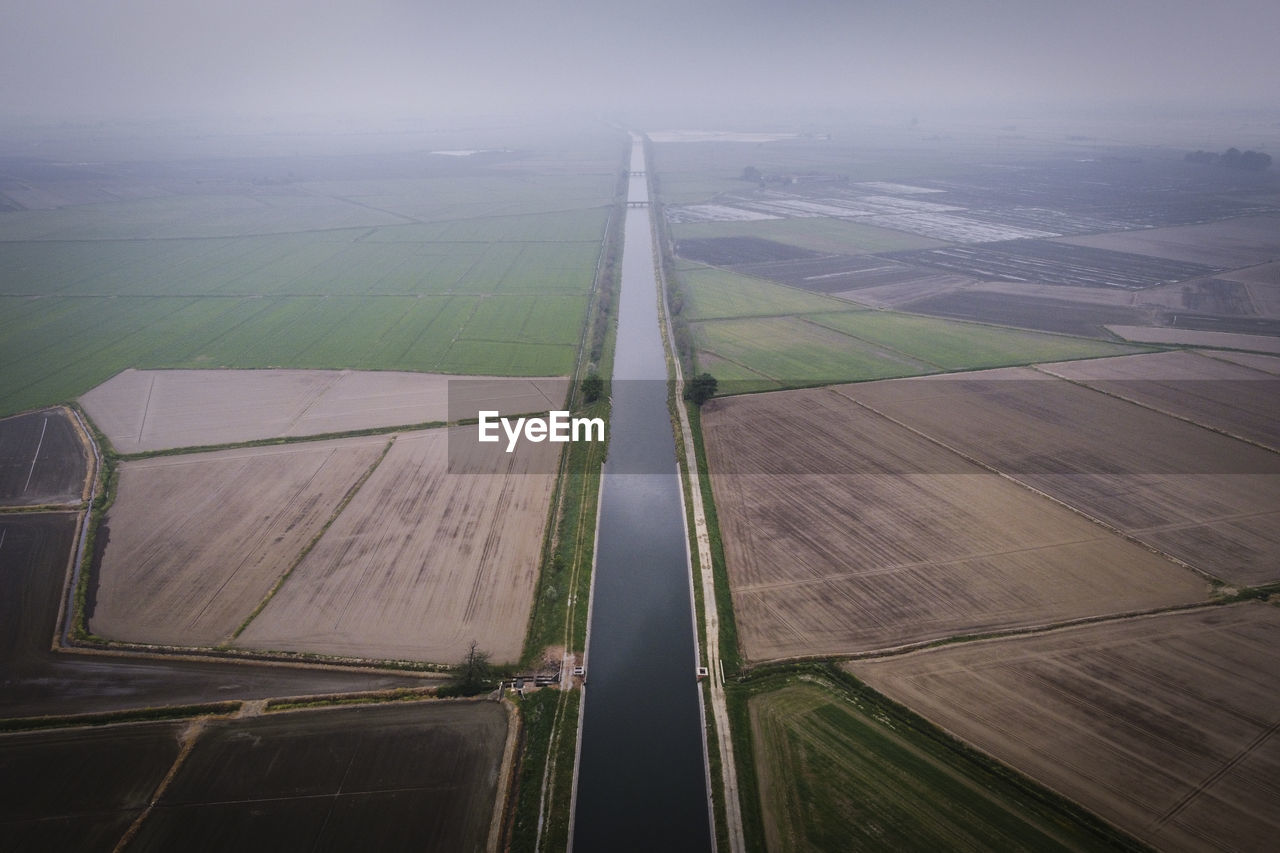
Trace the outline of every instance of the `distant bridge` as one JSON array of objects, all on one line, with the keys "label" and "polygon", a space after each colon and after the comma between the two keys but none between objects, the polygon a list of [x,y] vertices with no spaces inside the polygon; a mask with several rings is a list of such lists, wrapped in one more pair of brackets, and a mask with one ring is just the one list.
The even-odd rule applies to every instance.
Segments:
[{"label": "distant bridge", "polygon": [[649,201],[627,201],[627,208],[647,208],[649,205]]}]

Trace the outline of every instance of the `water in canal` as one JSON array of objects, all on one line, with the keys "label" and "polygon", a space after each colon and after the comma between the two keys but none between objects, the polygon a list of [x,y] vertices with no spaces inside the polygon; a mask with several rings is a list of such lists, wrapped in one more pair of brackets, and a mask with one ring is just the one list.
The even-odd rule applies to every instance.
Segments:
[{"label": "water in canal", "polygon": [[[710,850],[711,843],[685,531],[672,427],[666,402],[666,365],[660,332],[649,209],[632,207],[627,213],[608,454],[598,524],[598,544],[574,833],[574,849],[580,853],[599,851],[661,851]],[[647,200],[644,177],[632,178],[629,200]],[[633,148],[632,171],[644,171],[643,150]]]}]

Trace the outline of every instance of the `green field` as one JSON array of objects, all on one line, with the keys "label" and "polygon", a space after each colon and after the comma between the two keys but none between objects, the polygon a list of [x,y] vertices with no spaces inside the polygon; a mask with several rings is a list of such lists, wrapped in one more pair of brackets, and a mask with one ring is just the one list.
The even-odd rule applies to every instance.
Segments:
[{"label": "green field", "polygon": [[316,181],[282,186],[190,189],[184,193],[0,214],[0,415],[71,399],[126,368],[338,368],[511,375],[564,375],[573,368],[624,145],[619,138],[585,152],[524,158],[508,173],[448,163],[458,173],[418,179]]},{"label": "green field", "polygon": [[773,283],[760,279],[709,266],[693,265],[686,262],[677,270],[685,295],[684,317],[690,322],[714,319],[785,315],[848,310],[852,306],[847,301]]},{"label": "green field", "polygon": [[0,297],[0,359],[6,366],[0,377],[0,413],[21,411],[79,395],[125,368],[263,368],[267,367],[377,369],[501,375],[563,375],[572,368],[587,300],[586,293],[575,295],[526,296],[330,297],[187,297],[29,298]]},{"label": "green field", "polygon": [[970,369],[1031,362],[1044,362],[1126,354],[1139,351],[1133,347],[1102,341],[1040,333],[1011,328],[946,320],[887,311],[864,311],[808,316],[810,322],[841,332],[947,370]]},{"label": "green field", "polygon": [[933,248],[947,244],[921,236],[860,223],[826,217],[804,217],[806,218],[672,224],[671,229],[677,239],[729,237],[751,237],[779,242],[822,253],[845,254],[873,253]]},{"label": "green field", "polygon": [[719,269],[683,262],[676,270],[684,290],[683,318],[690,324],[697,350],[698,369],[716,375],[721,395],[817,384],[889,378],[939,372],[1117,355],[1142,351],[1137,347],[1103,341],[855,307],[846,301]]},{"label": "green field", "polygon": [[752,696],[748,702],[760,812],[768,850],[1036,850],[1123,849],[1128,840],[1073,820],[1052,798],[1003,773],[998,773],[871,703],[839,688],[791,679],[785,686]]}]

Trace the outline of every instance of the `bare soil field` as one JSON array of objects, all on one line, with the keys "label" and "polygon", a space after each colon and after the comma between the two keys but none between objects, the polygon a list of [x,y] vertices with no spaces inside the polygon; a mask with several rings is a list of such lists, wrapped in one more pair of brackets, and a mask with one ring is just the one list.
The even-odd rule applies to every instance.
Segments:
[{"label": "bare soil field", "polygon": [[1236,268],[1280,260],[1280,216],[1254,216],[1201,224],[1061,238],[1058,242],[1150,256],[1226,269]]},{"label": "bare soil field", "polygon": [[[58,607],[62,580],[65,576],[75,540],[77,515],[72,512],[58,513],[8,513],[0,515],[0,670],[8,674],[28,666],[49,649],[54,633],[53,624]],[[14,686],[6,682],[6,692]]]},{"label": "bare soil field", "polygon": [[1150,845],[1170,849],[1270,850],[1280,829],[1280,817],[1275,808],[1280,765],[1280,658],[1274,652],[1280,640],[1280,609],[1258,602],[1062,629],[1041,635],[949,646],[903,656],[847,663],[847,668],[870,685],[1009,765],[1075,800]]},{"label": "bare soil field", "polygon": [[177,850],[208,851],[260,849],[353,850],[357,849],[478,851],[486,848],[492,816],[500,795],[496,785],[508,731],[507,712],[497,703],[437,702],[287,712],[248,719],[211,721],[127,851]]},{"label": "bare soil field", "polygon": [[827,389],[717,399],[703,408],[704,437],[744,655],[756,661],[795,656],[849,654],[968,633],[1025,626],[1204,600],[1209,586],[1191,572],[868,411]]},{"label": "bare soil field", "polygon": [[1262,443],[1280,452],[1280,377],[1251,368],[1190,351],[1169,352],[1043,365],[1041,369],[1050,373],[1229,434]]},{"label": "bare soil field", "polygon": [[1218,277],[1241,283],[1247,290],[1252,303],[1259,316],[1280,317],[1280,261],[1222,274]]},{"label": "bare soil field", "polygon": [[729,237],[689,238],[678,240],[675,249],[677,254],[685,258],[707,264],[724,266],[736,264],[789,260],[814,257],[817,253],[810,250],[767,239],[743,236]]},{"label": "bare soil field", "polygon": [[950,274],[916,271],[909,277],[901,278],[892,272],[890,282],[861,285],[851,290],[837,292],[832,295],[869,306],[883,308],[894,308],[907,305],[911,302],[954,292],[975,284],[975,280],[968,277]]},{"label": "bare soil field", "polygon": [[32,506],[48,504],[78,504],[85,496],[88,452],[66,409],[54,408],[11,417],[0,420],[0,506]]},{"label": "bare soil field", "polygon": [[1201,354],[1217,359],[1241,365],[1275,375],[1280,375],[1280,357],[1253,353],[1218,351],[1201,351]]},{"label": "bare soil field", "polygon": [[1154,287],[1134,295],[1134,301],[1143,305],[1158,308],[1181,315],[1186,313],[1222,317],[1251,317],[1257,314],[1248,288],[1245,284],[1227,279],[1224,274],[1213,278],[1198,279]]},{"label": "bare soil field", "polygon": [[194,736],[196,744],[126,850],[373,849],[485,850],[500,794],[497,783],[508,732],[507,712],[497,703],[437,702],[297,711],[240,719],[211,719],[191,731],[188,722],[142,723],[0,735],[0,822],[6,850],[111,851],[150,801],[177,758],[183,737]]},{"label": "bare soil field", "polygon": [[976,246],[962,246],[914,252],[892,253],[891,257],[905,263],[933,267],[982,279],[1138,290],[1158,284],[1208,276],[1218,269],[1202,264],[1158,258],[1133,253],[1041,240],[1012,240]]},{"label": "bare soil field", "polygon": [[[0,692],[0,717],[66,714],[226,700],[290,696],[423,685],[423,679],[380,672],[362,672],[205,661],[123,658],[50,651],[75,531],[75,513],[22,513],[0,515],[0,668],[5,686]],[[36,845],[36,849],[76,849],[76,845]]]},{"label": "bare soil field", "polygon": [[[1280,310],[1280,287],[1234,281],[1224,272],[1214,277],[1193,279],[1129,291],[1111,288],[992,281],[972,283],[963,288],[883,288],[884,293],[860,291],[848,295],[861,302],[871,299],[913,312],[1109,338],[1108,326],[1142,327],[1155,326],[1219,332],[1275,334],[1280,327],[1276,319]],[[1270,290],[1275,290],[1277,297],[1268,301]]]},{"label": "bare soil field", "polygon": [[127,461],[119,467],[119,494],[97,536],[106,543],[95,574],[96,588],[88,617],[92,633],[114,640],[181,645],[212,645],[228,638],[336,511],[345,495],[379,458],[388,440],[383,437],[365,438],[234,450]]},{"label": "bare soil field", "polygon": [[539,411],[562,406],[567,388],[565,379],[519,379],[373,371],[273,370],[140,370],[128,369],[90,391],[80,399],[88,412],[119,453],[235,443],[275,437],[316,435],[369,428],[444,422],[449,416],[449,383],[465,381],[469,388],[480,389],[493,382],[493,396],[504,411]]},{"label": "bare soil field", "polygon": [[1275,556],[1280,550],[1280,476],[1280,455],[1126,401],[1022,367],[951,376],[842,386],[837,391],[947,446],[1044,492],[1214,576],[1232,583],[1257,584],[1280,578]]},{"label": "bare soil field", "polygon": [[98,729],[77,729],[0,735],[0,846],[11,851],[112,851],[123,834],[148,803],[179,752],[179,734],[186,723],[151,723]]},{"label": "bare soil field", "polygon": [[271,601],[236,640],[239,647],[453,663],[461,658],[472,638],[498,662],[518,659],[531,606],[559,445],[526,443],[510,457],[508,471],[500,474],[450,474],[447,468],[447,430],[398,435],[387,457]]},{"label": "bare soil field", "polygon": [[1276,354],[1280,354],[1280,337],[1275,336],[1219,331],[1208,331],[1173,328],[1159,328],[1109,324],[1107,329],[1127,341],[1209,348],[1225,348]]},{"label": "bare soil field", "polygon": [[929,275],[929,271],[906,265],[875,255],[828,255],[814,258],[764,263],[744,264],[734,267],[735,271],[764,278],[806,290],[823,293],[836,293],[892,284],[904,284]]}]

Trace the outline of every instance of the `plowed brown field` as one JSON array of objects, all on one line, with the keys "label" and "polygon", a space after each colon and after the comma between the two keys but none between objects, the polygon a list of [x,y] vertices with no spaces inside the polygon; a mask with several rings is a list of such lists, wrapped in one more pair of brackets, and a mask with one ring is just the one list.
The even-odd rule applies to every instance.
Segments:
[{"label": "plowed brown field", "polygon": [[973,632],[1009,628],[1197,601],[1207,595],[1207,584],[1185,569],[1032,492],[862,408],[829,389],[718,399],[703,409],[704,434],[743,650],[749,659],[848,654]]},{"label": "plowed brown field", "polygon": [[1231,583],[1254,584],[1280,579],[1280,454],[1138,405],[1022,367],[935,378],[843,386],[838,392],[991,467],[997,469],[1206,572]]},{"label": "plowed brown field", "polygon": [[1232,435],[1239,436],[1280,450],[1280,377],[1250,367],[1191,351],[1168,352],[1044,365],[1044,371]]},{"label": "plowed brown field", "polygon": [[1222,849],[1269,851],[1280,833],[1280,813],[1275,809],[1280,765],[1280,661],[1280,609],[1251,603],[1071,628],[1040,635],[950,646],[898,657],[847,664],[853,674],[955,734],[1080,803],[1154,847],[1181,850]]},{"label": "plowed brown field", "polygon": [[472,638],[498,662],[518,659],[530,611],[544,526],[554,481],[556,445],[524,443],[504,474],[450,474],[447,469],[447,430],[399,435],[387,457],[263,611],[238,638],[237,645],[250,648],[449,662],[460,660]]},{"label": "plowed brown field", "polygon": [[568,383],[563,379],[520,379],[371,371],[280,370],[139,370],[126,370],[81,397],[83,405],[119,453],[236,443],[273,437],[315,435],[372,428],[442,422],[449,418],[449,382],[461,382],[474,397],[489,389],[486,406],[517,414],[562,407]]},{"label": "plowed brown field", "polygon": [[96,576],[96,600],[89,618],[89,630],[108,639],[160,644],[209,645],[226,639],[254,608],[336,510],[345,494],[379,457],[388,439],[381,437],[223,451],[122,462],[119,471],[119,494],[98,537],[107,541]]}]

